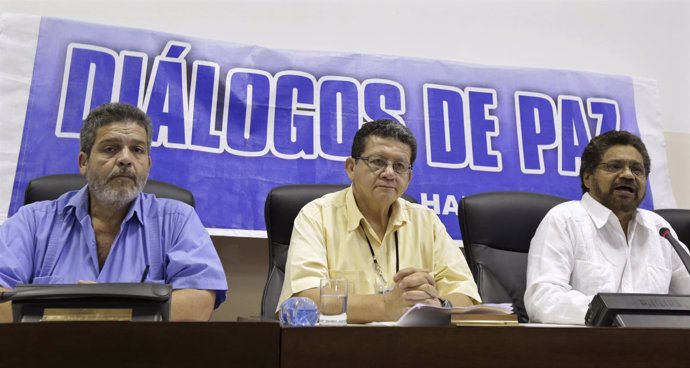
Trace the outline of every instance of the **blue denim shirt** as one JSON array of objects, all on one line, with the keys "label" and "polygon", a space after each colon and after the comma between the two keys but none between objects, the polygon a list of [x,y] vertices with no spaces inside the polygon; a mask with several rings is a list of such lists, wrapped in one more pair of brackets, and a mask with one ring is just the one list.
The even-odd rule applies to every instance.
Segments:
[{"label": "blue denim shirt", "polygon": [[123,221],[102,269],[99,270],[96,239],[89,213],[89,201],[88,190],[86,186],[80,190],[67,193],[53,201],[43,201],[24,206],[0,227],[0,286],[12,288],[21,283],[46,284],[71,284],[81,280],[92,280],[98,282],[140,282],[146,266],[150,267],[146,282],[169,283],[176,289],[203,289],[216,291],[216,307],[226,299],[227,283],[221,263],[207,231],[192,207],[178,201],[156,198],[153,194],[140,193],[131,206]]}]

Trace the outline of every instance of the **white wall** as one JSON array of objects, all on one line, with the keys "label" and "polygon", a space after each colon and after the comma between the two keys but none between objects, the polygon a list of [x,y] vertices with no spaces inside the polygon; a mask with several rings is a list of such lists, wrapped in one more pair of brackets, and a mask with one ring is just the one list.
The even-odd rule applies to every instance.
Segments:
[{"label": "white wall", "polygon": [[[679,207],[690,208],[690,171],[688,167],[690,152],[690,1],[672,0],[518,0],[514,1],[486,0],[422,0],[410,1],[374,0],[186,0],[0,0],[0,11],[63,17],[100,23],[149,29],[275,48],[337,51],[422,57],[474,63],[576,70],[653,78],[658,81],[674,193]],[[266,276],[267,254],[263,239],[213,238],[229,277],[230,289],[228,301],[214,315],[215,320],[234,320],[237,316],[258,315],[262,286]]]}]

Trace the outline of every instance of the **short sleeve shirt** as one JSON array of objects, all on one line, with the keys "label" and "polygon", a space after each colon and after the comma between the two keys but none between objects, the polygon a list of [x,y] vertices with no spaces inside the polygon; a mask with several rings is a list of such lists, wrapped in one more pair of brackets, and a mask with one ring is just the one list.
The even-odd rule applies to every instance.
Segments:
[{"label": "short sleeve shirt", "polygon": [[353,284],[355,294],[374,294],[377,290],[377,276],[367,238],[371,244],[385,278],[391,282],[396,270],[395,238],[397,232],[399,268],[416,267],[430,271],[436,280],[436,286],[441,297],[453,293],[465,294],[476,302],[480,302],[479,294],[466,261],[459,248],[449,235],[438,217],[433,211],[418,204],[414,204],[399,198],[393,205],[388,227],[382,239],[377,236],[357,207],[351,187],[338,192],[328,194],[307,204],[296,217],[288,254],[285,279],[279,303],[301,291],[319,286],[320,278],[346,278]]},{"label": "short sleeve shirt", "polygon": [[216,307],[226,299],[227,283],[222,265],[209,236],[193,208],[179,201],[156,198],[153,194],[140,193],[130,207],[115,238],[103,267],[99,269],[96,240],[89,213],[88,186],[80,190],[64,194],[56,200],[39,202],[24,206],[0,227],[0,286],[13,288],[18,284],[70,284],[84,279],[99,282],[140,282],[145,270],[149,265],[147,282],[169,283],[176,289],[189,288],[216,291]]}]

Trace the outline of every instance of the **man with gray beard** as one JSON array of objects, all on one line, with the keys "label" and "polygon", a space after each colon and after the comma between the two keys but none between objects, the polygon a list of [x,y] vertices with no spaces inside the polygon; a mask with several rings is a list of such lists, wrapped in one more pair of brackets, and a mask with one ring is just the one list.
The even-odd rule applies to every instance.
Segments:
[{"label": "man with gray beard", "polygon": [[[7,291],[19,284],[56,284],[124,282],[140,282],[143,274],[148,282],[172,284],[173,288],[171,311],[171,320],[208,320],[214,308],[224,301],[227,289],[225,274],[209,235],[192,207],[175,200],[156,198],[153,194],[142,193],[151,165],[152,126],[149,117],[136,107],[119,103],[108,103],[95,108],[85,120],[80,135],[79,171],[86,177],[87,185],[79,191],[70,192],[53,201],[44,201],[24,206],[0,227],[0,291]],[[0,321],[11,321],[11,303],[0,304]]]}]

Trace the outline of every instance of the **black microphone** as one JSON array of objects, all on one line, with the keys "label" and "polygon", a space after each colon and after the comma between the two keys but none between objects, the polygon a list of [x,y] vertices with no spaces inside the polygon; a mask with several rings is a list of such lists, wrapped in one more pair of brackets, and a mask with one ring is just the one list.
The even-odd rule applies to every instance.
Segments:
[{"label": "black microphone", "polygon": [[674,249],[681,259],[688,273],[690,273],[690,255],[685,251],[683,247],[673,236],[668,228],[663,227],[659,230],[659,234],[670,242]]}]

